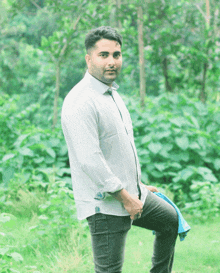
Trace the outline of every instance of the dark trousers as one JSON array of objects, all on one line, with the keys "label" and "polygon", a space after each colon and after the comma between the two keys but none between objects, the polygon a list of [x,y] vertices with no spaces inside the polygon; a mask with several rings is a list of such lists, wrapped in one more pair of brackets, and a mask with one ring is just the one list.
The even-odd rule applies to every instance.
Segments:
[{"label": "dark trousers", "polygon": [[152,260],[152,267],[149,273],[170,273],[172,270],[174,251],[178,228],[178,217],[175,209],[165,201],[154,194],[149,192],[143,207],[143,212],[140,219],[132,221],[129,216],[120,216],[108,215],[100,213],[91,216],[87,218],[90,230],[95,268],[96,273],[121,273],[124,259],[124,253],[126,238],[128,232],[132,225],[138,226],[147,229],[156,231]]}]

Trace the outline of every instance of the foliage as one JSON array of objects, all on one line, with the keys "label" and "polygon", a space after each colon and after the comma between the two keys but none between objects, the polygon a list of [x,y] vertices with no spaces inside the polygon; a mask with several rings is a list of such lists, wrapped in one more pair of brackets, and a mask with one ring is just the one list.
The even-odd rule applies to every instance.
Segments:
[{"label": "foliage", "polygon": [[[60,123],[52,130],[52,107],[55,91],[60,88],[60,97],[64,98],[67,93],[82,77],[86,69],[84,43],[85,34],[92,28],[102,25],[109,25],[119,30],[123,37],[123,69],[118,80],[121,92],[132,116],[135,140],[142,169],[142,182],[155,184],[160,188],[165,188],[184,211],[204,220],[219,215],[220,207],[220,145],[220,115],[219,92],[220,88],[219,41],[219,1],[212,0],[210,24],[206,24],[205,5],[186,0],[180,1],[132,1],[128,4],[123,1],[40,0],[30,1],[2,0],[0,4],[0,128],[0,225],[4,232],[0,232],[2,244],[0,248],[0,265],[2,272],[54,272],[61,271],[88,272],[92,264],[91,257],[87,259],[89,250],[88,243],[88,226],[77,222],[71,184],[69,163],[66,144],[63,137]],[[144,13],[144,29],[146,85],[146,108],[140,110],[138,98],[130,96],[138,94],[139,82],[137,8],[138,4],[142,6]],[[15,226],[23,237],[18,241],[15,233],[11,234]],[[203,89],[206,103],[201,103],[198,99]],[[43,265],[38,260],[41,252],[45,260]],[[63,100],[57,96],[59,111]],[[28,266],[22,261],[30,258]],[[165,91],[174,92],[170,96]]]},{"label": "foliage", "polygon": [[[93,272],[92,251],[88,227],[85,223],[76,225],[62,236],[55,236],[53,232],[50,237],[41,236],[38,228],[39,220],[39,216],[34,215],[30,218],[26,218],[16,217],[10,213],[4,213],[0,215],[0,235],[1,239],[0,244],[0,263],[2,272],[10,272],[25,273],[32,272],[38,273],[49,272],[53,273],[62,272],[74,272],[78,273],[85,272]],[[218,238],[214,235],[218,234],[219,226],[219,218],[211,219],[207,219],[204,223],[200,222],[194,217],[187,216],[187,220],[192,228],[184,242],[177,241],[174,267],[174,271],[182,270],[182,272],[198,272],[198,263],[199,265],[199,272],[208,272],[217,273],[219,270],[218,256],[219,250],[219,243]],[[152,249],[148,246],[153,244],[154,237],[151,232],[133,226],[128,235],[126,246],[124,268],[125,272],[132,273],[136,273],[144,271],[149,271],[151,265],[150,261],[152,254]],[[50,225],[50,221],[45,219],[45,227],[48,231],[49,236]],[[65,203],[60,203],[60,207],[64,207]],[[187,259],[191,263],[185,263]]]},{"label": "foliage", "polygon": [[64,173],[69,173],[69,170],[65,169],[68,160],[67,157],[67,148],[60,127],[53,131],[50,129],[42,129],[35,126],[30,120],[34,120],[34,116],[40,107],[40,103],[33,104],[21,111],[18,106],[20,101],[19,96],[11,97],[8,101],[8,96],[3,95],[1,98],[1,113],[0,124],[3,129],[0,136],[2,148],[0,154],[1,165],[0,172],[3,183],[5,187],[16,172],[19,170],[19,175],[18,184],[20,185],[29,181],[30,186],[34,180],[34,183],[44,187],[49,180],[48,174],[57,172],[57,176],[63,176]]},{"label": "foliage", "polygon": [[[219,173],[220,165],[219,154],[220,133],[219,129],[220,117],[219,113],[220,107],[219,103],[205,105],[197,99],[191,99],[183,95],[176,95],[170,96],[162,95],[156,98],[146,98],[147,107],[143,110],[139,109],[138,100],[134,98],[124,97],[133,121],[135,140],[142,169],[142,181],[146,183],[154,183],[167,188],[174,194],[174,201],[180,206],[186,208],[188,212],[199,215],[201,209],[206,211],[205,215],[218,213],[220,207],[218,189],[220,177]],[[32,104],[25,110],[19,111],[20,96],[13,96],[8,100],[7,94],[1,97],[1,125],[3,129],[1,133],[1,142],[2,146],[0,159],[1,165],[0,172],[2,181],[0,185],[2,196],[0,200],[0,208],[6,208],[10,203],[9,197],[20,200],[21,195],[27,194],[26,201],[30,192],[35,203],[41,202],[37,196],[37,191],[42,190],[47,194],[51,189],[51,182],[62,181],[67,187],[71,189],[70,173],[67,149],[60,126],[53,130],[39,128],[40,124],[38,120],[35,124],[30,122],[37,114],[37,119],[43,122],[41,127],[44,126],[43,114],[39,104]],[[39,208],[35,208],[29,203],[35,213],[39,213]],[[56,209],[50,204],[48,208]]]},{"label": "foliage", "polygon": [[186,204],[184,210],[185,211],[197,217],[197,218],[204,219],[206,220],[208,216],[212,216],[216,217],[219,213],[220,203],[220,185],[219,183],[216,185],[210,182],[206,182],[192,181],[192,185],[190,187],[190,194],[192,201],[187,203]]},{"label": "foliage", "polygon": [[[138,102],[130,98],[125,99],[132,117],[136,144],[142,168],[142,176],[143,182],[156,183],[166,186],[174,193],[174,199],[180,206],[197,207],[197,212],[206,206],[207,210],[219,211],[220,205],[218,199],[219,199],[218,188],[220,177],[219,173],[220,165],[219,157],[220,153],[219,145],[220,141],[220,133],[219,129],[220,121],[220,104],[211,104],[205,105],[196,99],[191,99],[183,95],[174,95],[170,96],[162,95],[156,98],[146,98],[146,108],[142,111],[138,110]],[[210,185],[210,192],[209,197],[205,197],[202,190],[202,182],[205,188]],[[211,198],[213,200],[209,206],[208,205],[207,198]],[[195,197],[195,188],[200,192]],[[202,201],[200,205],[196,205],[196,201]]]},{"label": "foliage", "polygon": [[[137,18],[137,6],[141,4],[144,11],[144,33],[146,68],[147,75],[146,80],[147,94],[156,97],[146,97],[146,107],[143,111],[139,110],[139,100],[125,98],[133,119],[135,139],[142,168],[143,180],[166,186],[172,191],[176,202],[193,213],[206,206],[209,211],[219,209],[219,201],[213,202],[212,210],[207,204],[202,184],[212,192],[219,182],[220,176],[219,144],[220,140],[219,121],[219,103],[213,102],[219,99],[219,36],[218,31],[220,24],[218,16],[219,3],[214,0],[215,5],[209,26],[205,24],[204,15],[201,11],[205,9],[205,5],[198,5],[186,0],[180,2],[155,0],[148,3],[144,1],[133,1],[129,3],[114,1],[72,1],[30,0],[14,1],[5,0],[0,3],[1,24],[0,59],[0,124],[1,128],[0,137],[1,148],[0,152],[1,208],[7,204],[7,197],[11,195],[19,200],[21,194],[31,194],[36,190],[48,191],[51,177],[56,181],[64,181],[71,189],[70,173],[66,146],[59,123],[52,131],[52,107],[55,90],[63,97],[82,77],[86,69],[84,57],[85,53],[83,42],[86,34],[91,28],[103,25],[110,25],[118,29],[123,37],[123,54],[124,68],[118,81],[122,93],[129,95],[138,93],[139,83],[138,67]],[[206,85],[209,92],[207,104],[202,104],[197,98]],[[173,96],[165,95],[165,90],[176,92]],[[220,199],[214,192],[211,200]],[[60,97],[57,103],[61,107],[62,101]],[[195,189],[200,193],[194,196]]]},{"label": "foliage", "polygon": [[[61,271],[72,270],[78,273],[78,267],[82,269],[86,272],[88,265],[92,263],[91,259],[84,260],[88,254],[88,226],[83,223],[76,221],[74,200],[72,198],[72,192],[65,186],[66,182],[58,180],[55,184],[52,180],[48,188],[47,193],[41,190],[36,194],[36,190],[31,192],[27,190],[28,184],[23,189],[18,191],[17,196],[13,195],[7,196],[7,201],[2,211],[9,211],[0,214],[0,228],[2,232],[0,232],[1,239],[0,248],[0,263],[2,272],[57,272],[58,267]],[[4,192],[0,192],[0,198],[2,198]],[[13,183],[9,187],[13,187]],[[44,258],[42,260],[41,254]],[[39,262],[39,256],[41,259]]]},{"label": "foliage", "polygon": [[35,102],[41,93],[49,92],[53,93],[55,89],[55,65],[51,63],[51,55],[54,60],[62,59],[60,91],[62,98],[84,73],[85,69],[83,42],[86,34],[91,28],[103,25],[109,25],[118,29],[123,37],[123,54],[124,66],[119,82],[123,93],[137,93],[139,89],[137,27],[137,6],[142,5],[144,12],[144,33],[147,94],[155,96],[166,90],[178,93],[182,92],[193,97],[198,97],[204,88],[209,99],[214,100],[218,99],[219,87],[219,31],[220,23],[218,15],[219,9],[219,2],[214,0],[210,23],[208,28],[204,16],[205,5],[199,4],[186,0],[177,2],[156,0],[150,2],[134,1],[128,4],[124,1],[118,6],[117,1],[108,1],[104,4],[101,0],[95,1],[53,1],[49,0],[39,1],[24,0],[20,1],[10,1],[6,0],[1,3],[2,25],[0,29],[2,38],[0,42],[0,76],[1,90],[10,94],[25,93],[32,89],[31,102]]}]

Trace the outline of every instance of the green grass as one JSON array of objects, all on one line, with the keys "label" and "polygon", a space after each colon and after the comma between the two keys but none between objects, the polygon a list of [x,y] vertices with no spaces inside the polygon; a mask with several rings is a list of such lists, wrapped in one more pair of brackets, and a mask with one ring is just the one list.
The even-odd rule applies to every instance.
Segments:
[{"label": "green grass", "polygon": [[[10,254],[15,252],[20,254],[24,261],[16,261],[5,256],[2,257],[10,269],[18,271],[5,271],[6,272],[16,272],[25,273],[29,272],[40,273],[61,273],[65,272],[72,273],[92,272],[91,268],[93,266],[89,232],[87,228],[84,227],[80,224],[75,228],[70,229],[65,235],[58,236],[51,233],[46,234],[37,228],[38,222],[38,218],[36,214],[30,219],[23,219],[15,218],[8,222],[0,224],[0,249],[8,248],[9,249],[6,254]],[[48,222],[47,229],[50,229],[50,224]],[[0,269],[1,267],[1,255],[0,257]],[[0,271],[1,273],[5,272],[4,271]]]},{"label": "green grass", "polygon": [[[220,273],[220,257],[220,218],[217,218],[211,221],[207,221],[206,223],[201,223],[189,217],[185,217],[191,226],[191,230],[186,238],[183,242],[180,242],[178,237],[176,246],[173,273]],[[149,272],[151,264],[151,259],[154,237],[151,232],[137,227],[132,227],[132,228],[128,235],[127,242],[127,246],[125,255],[124,272],[127,273]]]},{"label": "green grass", "polygon": [[[74,272],[88,273],[93,272],[93,267],[89,233],[88,229],[79,224],[77,229],[72,229],[62,238],[52,236],[54,235],[41,236],[37,228],[33,228],[38,224],[38,217],[34,214],[31,219],[23,219],[15,218],[10,221],[0,224],[1,248],[9,247],[9,252],[16,252],[21,254],[24,260],[20,262],[9,260],[10,267],[21,273],[31,272],[52,273]],[[192,228],[184,242],[177,241],[173,273],[220,273],[220,264],[219,260],[220,248],[220,240],[219,217],[206,223],[195,223],[195,220],[189,218],[188,221]],[[125,256],[125,260],[123,272],[128,273],[136,273],[149,272],[151,264],[151,257],[154,237],[150,231],[136,227],[132,227],[128,235]]]},{"label": "green grass", "polygon": [[[70,215],[65,218],[54,217],[53,221],[49,221],[45,214],[41,215],[42,214],[38,209],[39,204],[44,204],[48,199],[44,196],[33,199],[31,193],[20,192],[20,197],[19,201],[13,201],[13,205],[9,206],[6,214],[1,210],[0,217],[0,273],[10,273],[8,272],[27,273],[93,273],[93,262],[89,230],[86,221],[79,222],[74,220],[71,228],[67,228],[59,232],[59,227],[64,225],[62,221],[67,222],[73,212],[69,211]],[[219,226],[220,222],[220,218],[211,219],[203,222],[189,216],[185,216],[192,229],[186,238],[183,242],[177,240],[174,264],[173,273],[220,273],[220,230]],[[146,230],[136,227],[132,227],[128,234],[125,255],[125,260],[123,269],[123,273],[141,273],[149,272],[151,265],[151,257],[152,253],[154,236],[151,231]],[[68,204],[60,200],[59,206],[63,212]]]}]

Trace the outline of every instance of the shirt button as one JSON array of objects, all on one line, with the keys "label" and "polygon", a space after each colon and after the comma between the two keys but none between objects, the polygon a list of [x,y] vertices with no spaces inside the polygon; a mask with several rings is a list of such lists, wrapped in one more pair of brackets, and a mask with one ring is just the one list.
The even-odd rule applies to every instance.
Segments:
[{"label": "shirt button", "polygon": [[95,212],[98,213],[100,212],[100,208],[96,206],[95,208]]}]

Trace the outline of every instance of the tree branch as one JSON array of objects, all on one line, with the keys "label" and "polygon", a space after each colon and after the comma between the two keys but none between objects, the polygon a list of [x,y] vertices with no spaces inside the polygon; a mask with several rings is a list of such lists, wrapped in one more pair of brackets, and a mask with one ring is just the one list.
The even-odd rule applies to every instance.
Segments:
[{"label": "tree branch", "polygon": [[207,18],[205,14],[198,4],[195,4],[195,5],[197,8],[201,13],[206,21],[207,21]]},{"label": "tree branch", "polygon": [[173,90],[169,82],[168,67],[168,60],[166,56],[162,61],[162,66],[163,72],[165,79],[165,83],[166,91],[171,92],[173,92]]},{"label": "tree branch", "polygon": [[206,9],[207,17],[206,22],[207,20],[207,25],[210,26],[210,5],[209,0],[206,0]]},{"label": "tree branch", "polygon": [[82,16],[78,16],[77,20],[76,20],[74,25],[73,26],[73,30],[75,30],[78,23],[81,17]]},{"label": "tree branch", "polygon": [[35,1],[31,0],[31,2],[33,5],[39,9],[42,9]]},{"label": "tree branch", "polygon": [[[62,58],[65,53],[66,50],[69,44],[68,40],[67,40],[62,49],[60,53],[59,60],[60,62]],[[73,26],[73,30],[75,30],[78,23],[81,17],[82,16],[78,16],[77,20],[76,20],[74,25]]]},{"label": "tree branch", "polygon": [[59,59],[61,60],[63,55],[64,55],[65,52],[68,45],[68,42],[66,42],[63,47],[60,54]]}]

